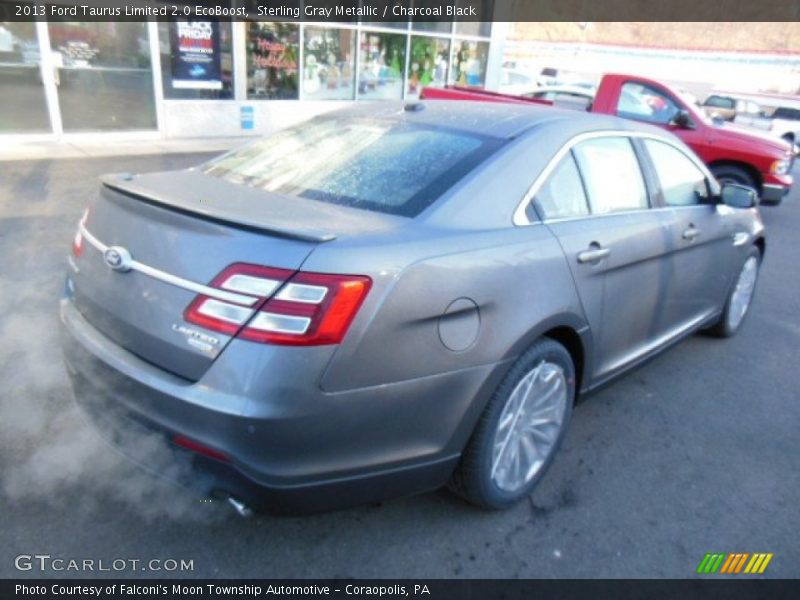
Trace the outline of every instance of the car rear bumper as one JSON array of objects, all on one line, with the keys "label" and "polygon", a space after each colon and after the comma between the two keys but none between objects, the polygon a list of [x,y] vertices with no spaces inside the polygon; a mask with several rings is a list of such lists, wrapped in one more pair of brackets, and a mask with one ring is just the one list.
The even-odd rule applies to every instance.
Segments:
[{"label": "car rear bumper", "polygon": [[[78,404],[103,434],[142,468],[212,497],[232,496],[260,510],[299,513],[343,507],[428,491],[442,486],[449,478],[481,409],[480,399],[496,385],[501,365],[490,365],[422,379],[327,395],[312,384],[319,399],[316,411],[308,397],[298,398],[298,414],[282,414],[280,402],[270,409],[270,398],[234,398],[229,391],[210,389],[205,381],[188,382],[154,367],[108,340],[84,319],[68,298],[61,303],[64,355]],[[213,458],[175,446],[175,436],[184,436],[221,455]],[[398,399],[407,403],[407,411],[397,412]],[[375,430],[376,423],[386,423],[386,431]]]}]

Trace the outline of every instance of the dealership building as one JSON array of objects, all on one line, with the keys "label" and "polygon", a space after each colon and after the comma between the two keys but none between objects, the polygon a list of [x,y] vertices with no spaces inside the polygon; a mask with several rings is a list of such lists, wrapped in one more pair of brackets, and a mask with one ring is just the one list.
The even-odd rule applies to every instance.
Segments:
[{"label": "dealership building", "polygon": [[296,21],[187,22],[0,22],[0,138],[65,139],[76,136],[108,134],[110,140],[232,136],[264,133],[353,101],[415,99],[423,87],[455,84],[497,87],[508,24],[485,22],[410,22],[350,22],[300,23]]}]

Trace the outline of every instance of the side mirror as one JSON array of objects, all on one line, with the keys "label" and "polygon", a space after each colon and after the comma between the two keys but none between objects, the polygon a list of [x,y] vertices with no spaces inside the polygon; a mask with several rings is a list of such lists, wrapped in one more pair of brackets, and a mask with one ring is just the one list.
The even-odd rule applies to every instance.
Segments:
[{"label": "side mirror", "polygon": [[679,128],[684,129],[693,129],[694,125],[691,119],[689,112],[684,109],[680,109],[676,114],[674,118],[672,119],[671,124]]},{"label": "side mirror", "polygon": [[757,206],[758,202],[758,197],[756,191],[749,187],[737,184],[727,183],[722,185],[720,195],[720,199],[723,204],[735,208],[741,208],[745,209]]}]

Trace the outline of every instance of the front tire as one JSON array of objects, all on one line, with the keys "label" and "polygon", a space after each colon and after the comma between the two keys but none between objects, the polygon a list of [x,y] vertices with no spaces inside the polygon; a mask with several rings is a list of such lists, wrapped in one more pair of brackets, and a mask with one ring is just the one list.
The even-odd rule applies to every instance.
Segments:
[{"label": "front tire", "polygon": [[718,337],[728,338],[734,335],[738,331],[746,316],[752,300],[756,286],[761,259],[761,253],[757,247],[751,247],[743,262],[733,287],[727,299],[721,315],[719,321],[708,329],[709,333]]},{"label": "front tire", "polygon": [[711,171],[720,184],[731,183],[747,186],[757,190],[758,188],[754,179],[750,173],[745,169],[735,165],[724,165],[711,166]]},{"label": "front tire", "polygon": [[491,398],[466,448],[450,483],[450,488],[471,503],[484,508],[499,509],[510,507],[529,494],[544,475],[551,463],[562,441],[570,419],[575,395],[575,368],[570,355],[563,345],[544,337],[531,346],[514,364]]}]

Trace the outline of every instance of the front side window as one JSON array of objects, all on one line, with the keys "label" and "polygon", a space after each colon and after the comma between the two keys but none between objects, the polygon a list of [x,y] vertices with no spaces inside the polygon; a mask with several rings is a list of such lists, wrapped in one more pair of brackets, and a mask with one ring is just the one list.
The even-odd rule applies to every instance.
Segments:
[{"label": "front side window", "polygon": [[535,198],[535,202],[543,220],[584,216],[589,214],[588,205],[582,182],[571,151],[560,162],[537,193]]},{"label": "front side window", "polygon": [[647,193],[638,161],[629,139],[622,137],[607,137],[583,141],[576,145],[573,151],[585,184],[593,215],[648,208]]},{"label": "front side window", "polygon": [[497,140],[459,131],[379,120],[336,118],[320,118],[310,122],[281,131],[265,139],[223,156],[203,167],[204,173],[237,183],[280,194],[409,217],[416,216],[499,147]]},{"label": "front side window", "polygon": [[674,100],[664,93],[650,86],[633,82],[627,82],[622,87],[617,109],[617,114],[622,117],[645,121],[660,124],[670,124],[680,110]]},{"label": "front side window", "polygon": [[643,141],[646,149],[651,158],[660,183],[665,203],[670,206],[689,206],[702,203],[709,199],[709,191],[705,175],[685,154],[672,146],[663,142],[648,139]]}]

